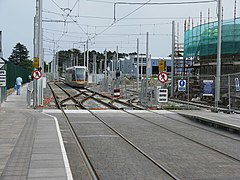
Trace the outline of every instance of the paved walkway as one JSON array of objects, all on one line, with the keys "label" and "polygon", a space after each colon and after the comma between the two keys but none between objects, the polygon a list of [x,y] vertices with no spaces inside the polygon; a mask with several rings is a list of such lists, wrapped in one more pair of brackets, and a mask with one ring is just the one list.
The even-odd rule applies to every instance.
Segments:
[{"label": "paved walkway", "polygon": [[72,179],[72,176],[62,139],[58,124],[57,119],[44,114],[38,110],[34,110],[28,107],[26,99],[27,91],[27,85],[23,86],[21,95],[17,95],[14,93],[7,98],[7,101],[2,104],[0,108],[0,180],[12,180],[16,179],[23,180],[27,179],[29,180],[44,179],[59,180]]}]

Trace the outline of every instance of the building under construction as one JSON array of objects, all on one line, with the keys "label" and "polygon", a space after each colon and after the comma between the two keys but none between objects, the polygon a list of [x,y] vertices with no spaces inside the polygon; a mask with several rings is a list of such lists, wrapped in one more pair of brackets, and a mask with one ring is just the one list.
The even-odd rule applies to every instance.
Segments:
[{"label": "building under construction", "polygon": [[[192,74],[205,75],[215,75],[216,73],[217,46],[218,38],[218,22],[207,22],[209,23],[202,24],[191,29],[186,30],[184,34],[184,59],[185,69],[191,68]],[[221,57],[222,61],[221,70],[222,74],[229,74],[233,73],[240,72],[240,18],[236,18],[229,20],[224,20],[222,23],[222,40]]]}]

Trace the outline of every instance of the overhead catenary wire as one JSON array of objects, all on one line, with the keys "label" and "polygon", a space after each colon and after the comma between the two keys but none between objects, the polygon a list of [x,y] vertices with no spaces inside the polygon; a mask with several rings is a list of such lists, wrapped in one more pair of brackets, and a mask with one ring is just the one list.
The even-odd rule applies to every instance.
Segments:
[{"label": "overhead catenary wire", "polygon": [[[128,17],[142,7],[141,6],[137,8],[133,11],[119,19],[115,23],[108,25],[103,25],[99,26],[87,24],[81,24],[78,18],[89,18],[104,19],[108,20],[113,18],[106,17],[94,16],[73,16],[72,13],[73,11],[69,9],[69,11],[64,10],[64,8],[63,8],[58,5],[57,7],[62,10],[65,15],[64,20],[63,19],[61,23],[73,23],[77,24],[78,27],[83,29],[83,33],[75,33],[80,35],[81,37],[75,36],[77,38],[83,38],[81,35],[87,35],[88,39],[93,40],[97,43],[99,42],[94,40],[96,37],[99,38],[123,37],[124,36],[143,36],[145,35],[140,33],[132,34],[119,34],[115,33],[109,34],[104,33],[110,28],[117,27],[127,27],[140,26],[144,26],[144,24],[134,25],[135,24],[129,25],[124,25],[126,24],[120,25],[121,24],[117,25],[119,21],[127,20],[144,19],[153,19],[151,20],[158,19],[186,19],[186,17],[152,17],[154,18],[146,17],[137,17],[129,18],[131,17]],[[59,42],[64,42],[63,36],[64,37],[73,37],[70,32],[65,30],[64,28],[64,32],[61,35],[61,39],[60,37]],[[213,1],[200,1],[202,2],[193,1],[185,2],[187,1],[177,2],[182,4],[187,3],[189,4],[194,3],[201,3],[212,2],[216,2],[216,0],[211,0]],[[149,24],[149,26],[153,25],[154,27],[154,33],[149,35],[158,36],[170,36],[167,34],[161,34],[155,33],[156,23],[152,24]],[[92,32],[94,33],[84,31],[83,26],[94,27],[96,32]],[[143,7],[145,5],[152,4],[151,0],[146,2],[148,4],[142,3]],[[98,2],[100,2],[104,3],[104,2],[113,4],[115,2],[111,2],[98,0]],[[63,14],[51,12],[49,11],[46,13],[52,13],[61,16],[63,16]],[[103,28],[105,27],[106,28],[101,31],[97,32],[97,28]],[[75,7],[78,1],[76,1],[72,9]],[[52,0],[55,4],[56,5],[57,5],[56,0]],[[192,17],[198,19],[200,18],[198,17]],[[125,3],[131,3],[129,2],[122,2]],[[170,3],[168,3],[164,5],[168,5]],[[48,19],[49,22],[52,19]],[[172,24],[170,23],[165,23],[168,24]],[[86,1],[90,1],[92,0],[88,0]],[[70,20],[71,18],[72,22]]]}]

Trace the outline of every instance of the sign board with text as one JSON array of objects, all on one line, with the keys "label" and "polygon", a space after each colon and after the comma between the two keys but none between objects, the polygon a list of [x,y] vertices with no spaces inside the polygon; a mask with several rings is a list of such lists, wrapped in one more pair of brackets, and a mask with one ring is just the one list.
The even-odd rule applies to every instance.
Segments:
[{"label": "sign board with text", "polygon": [[1,58],[0,59],[0,69],[5,65],[5,61]]},{"label": "sign board with text", "polygon": [[213,80],[203,80],[203,96],[213,96]]},{"label": "sign board with text", "polygon": [[157,100],[159,103],[163,103],[164,101],[164,103],[168,102],[168,89],[162,89],[161,86],[157,86]]},{"label": "sign board with text", "polygon": [[5,87],[6,85],[6,76],[0,76],[0,87]]}]

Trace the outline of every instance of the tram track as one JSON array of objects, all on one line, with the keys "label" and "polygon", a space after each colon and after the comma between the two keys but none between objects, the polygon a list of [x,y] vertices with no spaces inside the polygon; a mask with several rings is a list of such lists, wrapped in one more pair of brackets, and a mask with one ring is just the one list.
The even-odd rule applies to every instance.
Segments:
[{"label": "tram track", "polygon": [[[174,175],[174,173],[169,170],[149,156],[148,154],[143,151],[137,146],[127,138],[115,129],[112,127],[100,117],[92,111],[89,109],[83,106],[81,102],[79,102],[75,99],[73,95],[66,91],[60,86],[56,85],[65,92],[74,103],[79,104],[84,107],[83,109],[88,111],[89,113],[101,122],[110,129],[116,134],[120,137],[128,144],[134,148],[134,149],[140,153],[151,162],[159,168],[164,172],[172,179],[178,180],[179,179],[178,177]],[[58,107],[62,112],[63,113],[68,125],[71,130],[72,135],[73,133],[74,138],[78,145],[79,149],[80,149],[84,156],[84,160],[86,163],[92,178],[95,179],[99,179],[99,177],[94,169],[94,168],[89,159],[75,131],[65,111],[62,107],[60,102],[58,102],[57,105]],[[122,110],[111,104],[110,105],[108,104],[103,103],[104,105],[108,105],[114,109],[115,109]],[[50,87],[51,90],[54,95],[53,95],[57,103],[57,97],[54,92],[52,88]],[[126,105],[126,104],[120,101],[117,102],[120,102]],[[86,98],[92,98],[93,94],[92,96]],[[86,92],[81,94],[85,94],[86,96]]]},{"label": "tram track", "polygon": [[[123,108],[119,108],[111,103],[101,103],[104,105],[109,106],[110,109],[117,109],[122,111],[135,117],[145,121],[151,124],[167,131],[199,145],[212,151],[216,153],[218,153],[235,161],[239,163],[240,163],[240,158],[237,158],[222,151],[193,139],[186,136],[180,133],[175,132],[174,130],[170,129],[158,124],[138,115],[132,113],[128,111]],[[110,129],[114,132],[126,142],[136,149],[139,152],[161,169],[168,174],[174,179],[178,179],[175,175],[162,165],[160,164],[152,158],[139,147],[136,145],[130,140],[111,126],[103,119],[96,114],[88,108],[85,107],[81,109],[83,109],[87,110],[96,118],[104,124]],[[160,115],[158,113],[148,110],[146,110],[152,113],[157,114],[158,116],[162,116],[168,119],[194,127],[208,132],[209,133],[213,133],[217,135],[221,136],[225,138],[228,138],[235,141],[239,143],[240,141],[234,138],[229,137],[213,131],[210,131],[204,128],[184,122],[175,118],[170,117],[162,114]],[[80,91],[77,91],[81,94],[85,94],[85,98],[84,101],[89,98],[93,98],[97,93],[93,91],[89,91],[92,93],[90,95]],[[83,104],[78,102],[80,101],[76,100],[73,99],[79,95],[72,95],[68,93],[69,98],[74,102],[77,104]],[[70,126],[71,126],[70,120],[69,122]],[[142,110],[144,109],[140,108],[138,108]],[[67,115],[65,113],[66,117],[67,119]],[[65,110],[61,108],[63,111]],[[99,101],[99,100],[100,99],[96,100]],[[95,100],[97,99],[96,97]],[[126,103],[129,104],[131,103]]]}]

